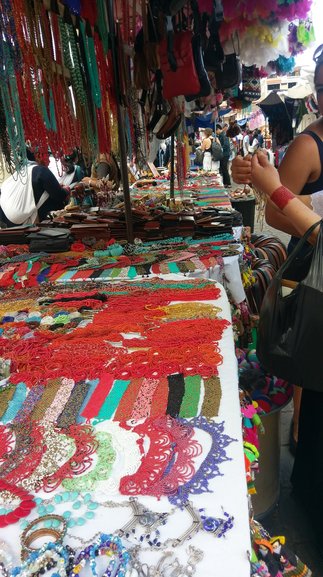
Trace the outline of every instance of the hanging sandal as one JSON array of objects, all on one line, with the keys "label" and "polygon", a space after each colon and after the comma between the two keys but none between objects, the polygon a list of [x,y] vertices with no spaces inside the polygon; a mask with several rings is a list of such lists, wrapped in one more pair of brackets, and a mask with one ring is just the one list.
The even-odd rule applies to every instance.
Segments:
[{"label": "hanging sandal", "polygon": [[164,139],[171,135],[178,127],[181,121],[182,116],[176,104],[173,100],[171,103],[171,108],[165,123],[161,126],[156,135],[158,139]]}]

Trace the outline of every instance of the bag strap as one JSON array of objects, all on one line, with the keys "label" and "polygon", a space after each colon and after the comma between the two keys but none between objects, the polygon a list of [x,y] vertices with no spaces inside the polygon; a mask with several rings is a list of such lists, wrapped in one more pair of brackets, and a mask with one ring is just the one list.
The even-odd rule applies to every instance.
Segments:
[{"label": "bag strap", "polygon": [[295,259],[301,251],[307,240],[318,225],[322,224],[323,220],[322,219],[312,225],[305,233],[298,242],[295,248],[280,268],[277,273],[276,278],[282,278],[285,271]]},{"label": "bag strap", "polygon": [[193,19],[193,28],[194,34],[197,34],[201,32],[202,28],[201,16],[200,13],[198,5],[197,0],[191,0],[191,7]]},{"label": "bag strap", "polygon": [[[238,31],[237,30],[231,35],[231,39],[233,50],[233,52],[237,55],[235,56],[240,56],[240,40]],[[235,38],[237,41],[237,48],[236,50],[235,43]]]}]

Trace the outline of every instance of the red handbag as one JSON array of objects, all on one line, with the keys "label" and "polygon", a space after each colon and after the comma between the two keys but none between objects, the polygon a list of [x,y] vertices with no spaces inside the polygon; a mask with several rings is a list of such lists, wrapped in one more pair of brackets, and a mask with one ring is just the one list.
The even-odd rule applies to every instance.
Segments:
[{"label": "red handbag", "polygon": [[159,45],[160,65],[163,76],[163,96],[167,100],[180,95],[196,95],[200,92],[201,88],[197,72],[195,66],[192,45],[192,39],[193,35],[191,31],[186,30],[174,33],[173,40],[173,49],[172,54],[175,58],[177,67],[174,71],[170,65],[169,60],[168,43],[167,38],[164,38]]}]

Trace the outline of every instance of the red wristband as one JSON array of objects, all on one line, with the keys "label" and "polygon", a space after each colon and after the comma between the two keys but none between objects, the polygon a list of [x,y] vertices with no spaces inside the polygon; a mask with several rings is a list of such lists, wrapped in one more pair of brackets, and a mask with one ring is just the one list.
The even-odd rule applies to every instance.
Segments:
[{"label": "red wristband", "polygon": [[295,198],[295,196],[289,189],[284,186],[280,186],[271,194],[270,199],[281,211],[285,208],[289,201]]}]

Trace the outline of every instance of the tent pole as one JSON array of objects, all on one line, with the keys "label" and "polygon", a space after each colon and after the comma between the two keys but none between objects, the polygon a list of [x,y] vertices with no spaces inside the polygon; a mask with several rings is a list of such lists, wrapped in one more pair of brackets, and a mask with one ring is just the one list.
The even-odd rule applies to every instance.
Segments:
[{"label": "tent pole", "polygon": [[171,146],[170,155],[170,199],[174,201],[175,197],[174,191],[175,177],[175,136],[173,133],[171,136],[171,143],[170,148]]},{"label": "tent pole", "polygon": [[127,234],[127,238],[128,242],[132,243],[134,239],[132,217],[130,192],[129,185],[127,159],[127,148],[126,146],[124,116],[120,101],[120,88],[118,60],[116,45],[115,23],[114,12],[114,0],[107,0],[107,10],[109,30],[110,45],[111,49],[113,66],[113,74],[116,93],[117,118],[118,126],[118,133],[120,153],[120,164],[123,189],[125,211]]}]

